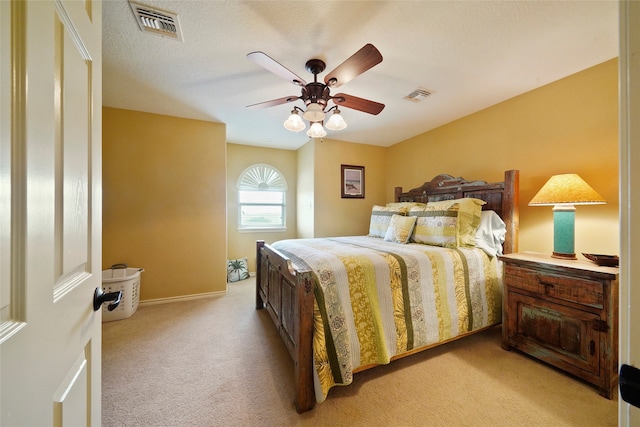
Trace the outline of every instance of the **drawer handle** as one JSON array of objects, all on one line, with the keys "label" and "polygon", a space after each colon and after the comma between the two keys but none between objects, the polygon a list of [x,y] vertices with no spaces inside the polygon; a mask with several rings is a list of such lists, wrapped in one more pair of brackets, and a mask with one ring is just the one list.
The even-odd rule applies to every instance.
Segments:
[{"label": "drawer handle", "polygon": [[540,284],[546,288],[554,288],[555,285],[553,283],[542,281],[544,280],[539,280],[539,284]]},{"label": "drawer handle", "polygon": [[590,342],[590,354],[592,357],[595,353],[595,343],[592,339]]},{"label": "drawer handle", "polygon": [[544,286],[544,293],[545,295],[549,295],[554,288],[555,287],[554,284],[548,282],[542,281],[544,280],[539,280],[539,284],[543,286]]}]

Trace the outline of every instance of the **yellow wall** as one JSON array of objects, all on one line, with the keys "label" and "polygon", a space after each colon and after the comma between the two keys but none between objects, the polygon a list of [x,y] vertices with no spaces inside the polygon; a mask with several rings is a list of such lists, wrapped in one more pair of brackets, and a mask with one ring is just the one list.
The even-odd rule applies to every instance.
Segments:
[{"label": "yellow wall", "polygon": [[314,237],[314,208],[315,202],[314,195],[315,177],[314,168],[314,161],[315,141],[313,139],[297,150],[297,188],[298,192],[297,197],[297,238],[310,238]]},{"label": "yellow wall", "polygon": [[[374,204],[384,204],[389,201],[393,201],[393,197],[387,200],[385,195],[387,171],[386,166],[386,148],[362,144],[349,143],[325,138],[315,142],[314,159],[314,237],[325,237],[347,235],[364,235],[368,233],[371,208]],[[341,164],[364,166],[365,188],[365,198],[359,199],[341,198]]]},{"label": "yellow wall", "polygon": [[[227,144],[227,200],[228,246],[227,253],[229,259],[234,259],[247,257],[250,271],[255,273],[256,240],[263,240],[269,243],[279,240],[290,238],[296,238],[296,221],[297,165],[296,152],[291,150],[284,150],[264,148],[234,144]],[[245,169],[257,163],[264,163],[274,167],[282,173],[287,183],[286,201],[287,205],[286,216],[286,232],[238,232],[238,210],[237,181]]]},{"label": "yellow wall", "polygon": [[226,196],[225,191],[226,171],[226,127],[222,124],[103,107],[103,269],[122,261],[132,267],[142,267],[141,300],[150,300],[197,294],[226,291]]},{"label": "yellow wall", "polygon": [[551,207],[527,207],[528,203],[551,175],[563,173],[577,173],[608,201],[608,205],[576,206],[576,252],[619,254],[618,153],[618,97],[617,58],[506,101],[393,146],[388,151],[389,159],[387,196],[393,196],[393,186],[401,185],[406,190],[419,186],[427,179],[443,172],[470,179],[502,180],[502,171],[509,169],[520,169],[520,250],[550,253],[553,249],[553,227]]}]

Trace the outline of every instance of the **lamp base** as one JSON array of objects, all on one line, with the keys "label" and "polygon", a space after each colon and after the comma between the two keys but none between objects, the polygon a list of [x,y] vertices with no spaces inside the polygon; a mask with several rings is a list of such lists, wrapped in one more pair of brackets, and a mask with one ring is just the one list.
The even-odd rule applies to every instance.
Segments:
[{"label": "lamp base", "polygon": [[577,260],[576,254],[574,253],[562,253],[556,252],[554,251],[551,256],[553,258],[563,259],[568,260]]},{"label": "lamp base", "polygon": [[556,204],[553,209],[554,221],[554,244],[552,256],[554,258],[569,260],[576,260],[574,245],[575,235],[575,207],[571,204]]}]

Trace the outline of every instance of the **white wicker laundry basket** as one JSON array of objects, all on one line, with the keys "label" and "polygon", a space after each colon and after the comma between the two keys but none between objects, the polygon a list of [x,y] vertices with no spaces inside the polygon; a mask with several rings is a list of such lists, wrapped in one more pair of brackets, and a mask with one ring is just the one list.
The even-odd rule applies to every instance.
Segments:
[{"label": "white wicker laundry basket", "polygon": [[112,311],[108,311],[108,304],[103,304],[102,308],[103,318],[103,322],[125,319],[133,315],[138,308],[141,273],[145,270],[142,268],[128,268],[126,264],[115,264],[110,269],[102,271],[102,289],[106,293],[122,291],[122,296],[121,301],[117,308]]}]

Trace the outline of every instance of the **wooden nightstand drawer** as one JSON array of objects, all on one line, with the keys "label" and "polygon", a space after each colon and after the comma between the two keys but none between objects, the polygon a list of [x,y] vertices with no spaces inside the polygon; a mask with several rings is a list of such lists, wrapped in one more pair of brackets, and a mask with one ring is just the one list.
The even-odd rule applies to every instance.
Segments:
[{"label": "wooden nightstand drawer", "polygon": [[575,277],[568,276],[542,270],[537,270],[506,264],[505,267],[505,280],[508,285],[514,288],[519,288],[533,293],[576,303],[591,306],[600,309],[603,307],[604,292],[602,282],[585,278]]}]

